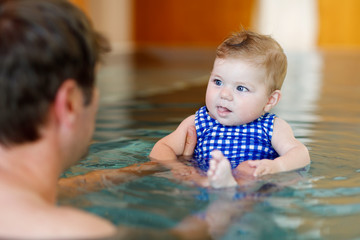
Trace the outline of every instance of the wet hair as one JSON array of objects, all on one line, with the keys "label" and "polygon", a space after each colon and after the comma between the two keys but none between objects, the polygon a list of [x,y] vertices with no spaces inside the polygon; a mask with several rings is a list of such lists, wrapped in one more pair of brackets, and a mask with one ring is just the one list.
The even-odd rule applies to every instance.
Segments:
[{"label": "wet hair", "polygon": [[266,80],[270,87],[270,92],[281,89],[287,70],[287,58],[281,46],[274,39],[269,36],[256,33],[250,31],[245,30],[235,33],[223,41],[217,48],[216,55],[219,58],[240,58],[261,67],[265,67],[268,78]]},{"label": "wet hair", "polygon": [[34,141],[40,138],[39,127],[46,123],[49,107],[53,103],[59,87],[67,79],[74,79],[84,94],[84,105],[88,105],[91,101],[92,94],[95,84],[95,66],[103,53],[109,51],[108,41],[101,35],[95,31],[83,12],[67,1],[63,0],[0,0],[0,145],[9,146]]}]

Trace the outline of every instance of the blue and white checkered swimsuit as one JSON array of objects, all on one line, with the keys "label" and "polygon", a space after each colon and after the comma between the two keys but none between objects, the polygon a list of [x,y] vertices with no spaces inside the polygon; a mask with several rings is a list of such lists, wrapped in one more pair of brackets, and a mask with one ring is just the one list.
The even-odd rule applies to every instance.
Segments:
[{"label": "blue and white checkered swimsuit", "polygon": [[271,140],[273,132],[273,125],[276,114],[266,113],[259,118],[250,123],[238,126],[225,126],[209,116],[205,105],[196,112],[195,119],[195,124],[197,135],[197,144],[194,153],[194,158],[201,169],[207,171],[208,167],[208,163],[211,158],[210,153],[214,150],[220,150],[230,161],[232,168],[236,168],[240,162],[248,160],[274,159],[279,156],[272,146],[271,144]]}]

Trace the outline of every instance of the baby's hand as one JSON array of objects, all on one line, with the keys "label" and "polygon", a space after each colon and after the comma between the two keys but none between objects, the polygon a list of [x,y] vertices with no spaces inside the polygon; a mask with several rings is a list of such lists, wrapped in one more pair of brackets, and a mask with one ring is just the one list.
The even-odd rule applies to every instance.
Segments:
[{"label": "baby's hand", "polygon": [[264,159],[262,160],[249,160],[247,161],[250,167],[256,168],[253,174],[255,177],[262,176],[268,174],[272,174],[277,173],[282,171],[281,167],[277,162],[273,160]]},{"label": "baby's hand", "polygon": [[191,175],[197,172],[195,168],[190,166],[185,165],[185,164],[180,163],[173,167],[171,171],[176,178],[180,178]]}]

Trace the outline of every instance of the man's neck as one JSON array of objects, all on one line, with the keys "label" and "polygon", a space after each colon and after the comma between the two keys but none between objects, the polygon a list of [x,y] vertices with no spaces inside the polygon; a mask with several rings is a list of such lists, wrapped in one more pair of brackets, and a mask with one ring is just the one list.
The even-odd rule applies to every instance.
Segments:
[{"label": "man's neck", "polygon": [[45,141],[38,141],[31,143],[23,144],[9,148],[0,147],[0,178],[3,186],[6,185],[12,187],[15,191],[17,190],[26,193],[35,195],[43,201],[53,204],[56,200],[56,185],[58,177],[61,171],[59,152],[56,149],[49,147],[49,144],[45,144]]}]

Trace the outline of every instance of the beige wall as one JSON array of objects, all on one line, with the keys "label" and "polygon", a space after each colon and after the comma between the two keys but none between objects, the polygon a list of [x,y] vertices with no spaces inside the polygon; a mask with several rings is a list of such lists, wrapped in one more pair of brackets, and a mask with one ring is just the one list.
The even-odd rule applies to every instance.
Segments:
[{"label": "beige wall", "polygon": [[132,30],[133,26],[132,19],[132,0],[89,0],[89,12],[94,22],[95,27],[100,31],[104,33],[110,40],[112,45],[113,51],[119,51],[124,52],[132,50]]},{"label": "beige wall", "polygon": [[317,47],[318,21],[318,15],[317,2],[313,0],[257,0],[258,3],[254,12],[253,27],[257,32],[270,35],[278,41],[285,50],[298,51],[305,51],[312,50]]},{"label": "beige wall", "polygon": [[133,12],[132,7],[132,0],[69,0],[77,5],[86,12],[93,21],[95,28],[107,36],[111,43],[113,52],[126,52],[131,51],[133,46],[132,35],[133,26],[132,15]]}]

